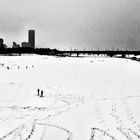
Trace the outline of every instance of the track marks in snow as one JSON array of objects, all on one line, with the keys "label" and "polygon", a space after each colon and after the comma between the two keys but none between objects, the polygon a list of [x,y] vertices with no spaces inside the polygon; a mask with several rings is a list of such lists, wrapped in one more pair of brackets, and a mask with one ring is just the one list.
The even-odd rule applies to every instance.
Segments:
[{"label": "track marks in snow", "polygon": [[[91,136],[90,140],[98,140],[100,135],[100,137],[106,137],[110,139],[111,140],[117,140],[115,137],[108,132],[104,130],[97,128],[92,128],[91,131]],[[101,133],[101,135],[99,134],[97,133]]]},{"label": "track marks in snow", "polygon": [[[56,128],[60,130],[61,130],[67,134],[67,138],[64,140],[72,140],[73,136],[73,134],[67,129],[57,125],[44,123],[39,123],[38,121],[37,125],[39,125],[51,127]],[[44,136],[46,132],[45,133],[45,128],[42,134],[42,137],[41,138],[43,138],[43,136]],[[41,139],[41,140],[45,140],[46,139]],[[48,133],[48,135],[49,135],[49,134]]]},{"label": "track marks in snow", "polygon": [[[2,140],[6,138],[7,137],[15,139],[15,140],[18,139],[24,138],[23,139],[27,140],[31,139],[31,138],[34,134],[36,126],[37,125],[36,120],[39,120],[40,122],[45,120],[48,123],[44,124],[50,127],[55,127],[61,130],[62,130],[68,134],[68,139],[66,140],[71,140],[72,138],[72,134],[68,129],[58,126],[57,126],[54,124],[49,124],[50,122],[50,118],[54,119],[53,118],[58,115],[61,115],[66,112],[71,110],[79,105],[83,104],[84,100],[84,97],[77,95],[68,94],[66,95],[55,95],[54,104],[53,102],[52,106],[46,107],[40,107],[24,106],[26,107],[15,106],[3,107],[3,109],[1,110],[8,112],[5,110],[9,109],[7,110],[11,111],[11,115],[8,119],[12,118],[18,121],[21,121],[19,127],[14,130],[11,130],[11,132],[7,132],[4,136],[0,138],[0,140],[2,139]],[[44,132],[42,132],[42,136],[40,138],[43,140],[44,138],[45,128],[44,127]],[[6,115],[2,117],[5,119],[6,119]],[[43,119],[41,119],[41,116],[44,115]],[[2,121],[1,124],[3,121],[2,119]],[[24,124],[23,122],[24,119]],[[30,123],[33,122],[35,123]],[[18,116],[20,117],[17,117]]]},{"label": "track marks in snow", "polygon": [[37,123],[33,123],[32,127],[31,128],[30,132],[28,136],[25,140],[29,140],[33,134],[35,130],[36,124]]},{"label": "track marks in snow", "polygon": [[[133,140],[140,139],[140,133],[138,125],[139,126],[138,124],[137,126],[137,121],[136,121],[133,113],[132,112],[132,111],[127,103],[125,99],[121,99],[121,102],[119,102],[119,105],[116,101],[113,105],[112,108],[112,112],[111,114],[112,116],[115,120],[118,125],[116,128],[120,133],[126,137],[126,139],[131,140]],[[121,113],[120,111],[119,109],[121,109]],[[121,108],[122,106],[122,110]],[[121,114],[123,115],[120,115]],[[125,117],[122,117],[123,116]]]},{"label": "track marks in snow", "polygon": [[[107,136],[109,139],[118,140],[139,140],[140,138],[140,131],[139,126],[135,118],[135,116],[133,113],[133,111],[129,106],[126,99],[124,98],[120,98],[122,99],[114,99],[110,100],[110,99],[105,101],[103,100],[97,101],[93,104],[94,110],[95,115],[98,123],[97,127],[93,127],[92,130],[91,136],[91,140],[97,140],[102,137],[102,138],[106,139]],[[106,108],[102,108],[102,103],[103,101],[105,105],[106,103]],[[111,106],[111,108],[108,108],[107,105],[108,103],[108,106]],[[106,113],[102,110],[106,109]],[[113,125],[110,125],[110,121],[111,123]],[[109,116],[106,116],[107,115]],[[108,118],[110,119],[107,119]]]}]

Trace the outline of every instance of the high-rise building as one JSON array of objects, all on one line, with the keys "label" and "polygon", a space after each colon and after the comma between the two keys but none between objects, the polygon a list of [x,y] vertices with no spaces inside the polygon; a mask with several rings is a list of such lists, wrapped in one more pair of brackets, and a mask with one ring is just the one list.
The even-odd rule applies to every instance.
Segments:
[{"label": "high-rise building", "polygon": [[29,30],[28,33],[28,41],[29,43],[31,48],[35,48],[35,30]]},{"label": "high-rise building", "polygon": [[2,38],[0,38],[0,48],[3,48],[4,46],[4,42]]}]

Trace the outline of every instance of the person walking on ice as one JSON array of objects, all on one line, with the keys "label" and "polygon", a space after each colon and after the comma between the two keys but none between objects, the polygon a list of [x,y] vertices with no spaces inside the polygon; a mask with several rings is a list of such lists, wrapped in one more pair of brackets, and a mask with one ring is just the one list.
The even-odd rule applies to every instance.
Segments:
[{"label": "person walking on ice", "polygon": [[40,95],[39,92],[40,94],[40,89],[37,89],[37,93],[38,97]]},{"label": "person walking on ice", "polygon": [[40,97],[43,97],[43,90],[41,90],[41,94]]}]

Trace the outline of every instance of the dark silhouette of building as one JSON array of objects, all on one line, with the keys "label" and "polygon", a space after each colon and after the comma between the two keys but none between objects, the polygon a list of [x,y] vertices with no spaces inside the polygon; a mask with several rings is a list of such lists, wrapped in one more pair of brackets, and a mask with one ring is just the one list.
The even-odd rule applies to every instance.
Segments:
[{"label": "dark silhouette of building", "polygon": [[3,44],[3,48],[7,48],[7,45],[5,44]]},{"label": "dark silhouette of building", "polygon": [[15,42],[13,42],[13,44],[12,48],[20,48],[20,45]]},{"label": "dark silhouette of building", "polygon": [[0,48],[4,48],[4,42],[2,38],[0,38]]},{"label": "dark silhouette of building", "polygon": [[[35,30],[28,30],[28,42],[23,42],[21,43],[21,47],[26,48],[30,48],[35,49]],[[15,45],[14,43],[13,45]]]},{"label": "dark silhouette of building", "polygon": [[31,44],[30,46],[29,42],[23,42],[22,41],[21,46],[25,48],[25,47],[30,48],[31,48]]},{"label": "dark silhouette of building", "polygon": [[35,48],[35,30],[29,30],[28,33],[28,41],[29,43],[31,48]]}]

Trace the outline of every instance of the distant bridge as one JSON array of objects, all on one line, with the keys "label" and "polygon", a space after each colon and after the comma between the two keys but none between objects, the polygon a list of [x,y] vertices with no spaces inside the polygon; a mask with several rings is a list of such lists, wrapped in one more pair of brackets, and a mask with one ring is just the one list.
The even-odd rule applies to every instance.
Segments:
[{"label": "distant bridge", "polygon": [[98,55],[102,54],[110,56],[118,55],[122,55],[122,57],[125,57],[125,55],[140,55],[140,51],[58,51],[59,54],[66,55],[70,56],[75,54],[76,55],[78,56],[76,57],[80,56],[80,54],[86,55],[84,54],[94,55]]},{"label": "distant bridge", "polygon": [[117,50],[119,51],[99,51],[101,50],[93,51],[82,51],[78,50],[64,51],[60,51],[56,49],[44,48],[31,48],[25,47],[27,48],[22,47],[20,48],[0,48],[0,54],[8,55],[19,54],[19,55],[21,54],[25,54],[25,53],[29,54],[33,54],[48,55],[66,56],[69,56],[76,55],[77,57],[83,54],[84,55],[88,54],[89,55],[99,55],[101,54],[111,56],[118,55],[122,55],[120,56],[125,57],[127,55],[140,55],[140,51],[129,51],[127,50],[123,51]]}]

